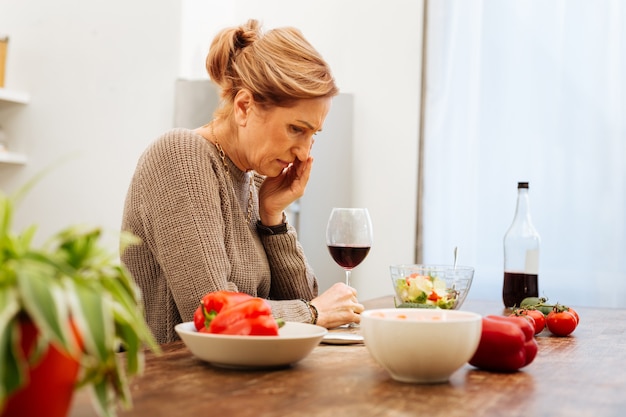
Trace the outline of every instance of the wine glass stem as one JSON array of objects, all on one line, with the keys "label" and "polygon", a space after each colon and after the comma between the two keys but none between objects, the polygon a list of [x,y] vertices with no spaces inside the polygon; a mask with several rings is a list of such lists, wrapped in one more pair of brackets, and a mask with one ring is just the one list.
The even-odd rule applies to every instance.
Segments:
[{"label": "wine glass stem", "polygon": [[[349,286],[350,286],[351,269],[347,269],[345,270],[346,276],[346,285]],[[355,328],[360,326],[356,323],[348,323],[347,322],[346,327],[351,328]]]}]

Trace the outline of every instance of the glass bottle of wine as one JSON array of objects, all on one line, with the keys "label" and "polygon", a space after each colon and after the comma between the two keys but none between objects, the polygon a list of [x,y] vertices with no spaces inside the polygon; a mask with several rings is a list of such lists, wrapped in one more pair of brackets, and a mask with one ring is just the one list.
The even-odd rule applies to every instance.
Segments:
[{"label": "glass bottle of wine", "polygon": [[508,308],[519,306],[522,300],[527,297],[538,297],[538,276],[540,241],[540,237],[531,220],[529,202],[529,182],[518,182],[518,189],[517,204],[513,222],[504,236],[504,267],[503,298],[504,306]]}]

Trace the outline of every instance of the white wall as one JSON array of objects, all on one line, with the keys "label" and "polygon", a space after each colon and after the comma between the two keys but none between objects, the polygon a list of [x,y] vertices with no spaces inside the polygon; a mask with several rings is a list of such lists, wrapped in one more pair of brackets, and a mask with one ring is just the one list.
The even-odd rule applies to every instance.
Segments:
[{"label": "white wall", "polygon": [[79,0],[0,0],[0,31],[10,35],[5,88],[31,93],[31,102],[25,106],[0,106],[0,124],[5,126],[13,150],[25,153],[29,159],[26,166],[0,166],[0,187],[5,191],[11,191],[60,158],[71,157],[46,176],[32,191],[20,207],[17,217],[19,226],[35,223],[40,224],[38,236],[42,238],[70,224],[83,223],[102,226],[110,235],[112,247],[117,248],[117,238],[126,189],[139,154],[158,134],[171,126],[174,95],[174,83],[179,69],[180,7],[178,0],[133,0],[92,0],[87,2]]},{"label": "white wall", "polygon": [[[372,217],[376,241],[368,257],[353,273],[353,282],[362,300],[392,293],[388,269],[389,264],[413,262],[414,255],[420,82],[422,15],[422,1],[396,0],[393,4],[380,0],[317,0],[314,7],[303,7],[302,3],[285,0],[236,0],[228,3],[202,0],[185,0],[182,7],[185,20],[181,66],[181,75],[189,78],[204,77],[204,56],[215,33],[224,26],[242,23],[249,18],[257,18],[268,28],[287,25],[298,27],[330,64],[342,92],[354,94],[353,149],[345,158],[352,158],[354,181],[352,195],[353,205],[368,207]],[[313,171],[333,169],[317,157]],[[336,280],[343,280],[343,272],[337,267]]]},{"label": "white wall", "polygon": [[[352,202],[370,209],[375,230],[375,243],[368,258],[354,272],[354,283],[363,299],[391,293],[388,264],[413,261],[415,221],[422,1],[396,0],[392,5],[381,0],[316,0],[311,8],[286,0],[240,0],[225,2],[198,0],[133,0],[86,1],[74,0],[0,0],[0,31],[11,34],[6,87],[31,93],[33,102],[20,108],[0,106],[0,121],[11,138],[11,147],[30,156],[26,167],[0,166],[0,188],[10,191],[65,154],[77,155],[48,175],[27,198],[17,215],[20,225],[39,223],[42,236],[74,222],[97,224],[115,232],[119,229],[125,191],[139,154],[152,139],[172,125],[175,78],[204,77],[204,56],[215,32],[228,24],[238,24],[251,17],[261,19],[268,28],[290,24],[299,28],[331,64],[342,91],[354,95],[354,146],[352,152],[354,184]],[[316,170],[333,169],[317,159]],[[342,280],[342,272],[337,269],[337,280]]]}]

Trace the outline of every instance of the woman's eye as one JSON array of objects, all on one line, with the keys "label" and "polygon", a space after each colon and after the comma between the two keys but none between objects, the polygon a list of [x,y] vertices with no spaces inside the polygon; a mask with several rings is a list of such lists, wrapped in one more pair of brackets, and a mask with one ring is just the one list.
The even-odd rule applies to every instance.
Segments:
[{"label": "woman's eye", "polygon": [[290,129],[292,132],[293,133],[300,134],[300,133],[304,132],[304,129],[298,126],[294,125],[290,125]]}]

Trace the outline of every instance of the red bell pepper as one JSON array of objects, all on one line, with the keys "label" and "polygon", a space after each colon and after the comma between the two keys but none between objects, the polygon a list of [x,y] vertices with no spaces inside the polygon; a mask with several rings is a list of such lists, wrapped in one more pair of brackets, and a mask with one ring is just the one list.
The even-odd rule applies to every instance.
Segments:
[{"label": "red bell pepper", "polygon": [[205,328],[206,328],[206,318],[204,312],[204,308],[202,304],[200,304],[194,313],[194,315],[193,319],[196,330],[200,331]]},{"label": "red bell pepper", "polygon": [[219,313],[221,310],[242,302],[243,301],[253,298],[251,295],[245,293],[222,290],[206,294],[202,299],[202,303],[208,313],[213,313],[211,312]]},{"label": "red bell pepper", "polygon": [[469,361],[470,365],[489,371],[506,372],[516,371],[530,364],[537,354],[538,346],[534,336],[534,329],[531,323],[523,317],[512,316],[508,317],[491,315],[482,318],[482,333],[478,348],[474,355]]},{"label": "red bell pepper", "polygon": [[219,334],[242,335],[278,335],[279,325],[272,315],[270,306],[266,300],[255,297],[223,309],[211,321],[209,328],[209,333]]},{"label": "red bell pepper", "polygon": [[211,322],[221,310],[237,304],[249,299],[253,298],[251,295],[244,293],[223,290],[207,293],[202,299],[200,305],[196,310],[194,314],[194,323],[197,331],[209,326]]}]

